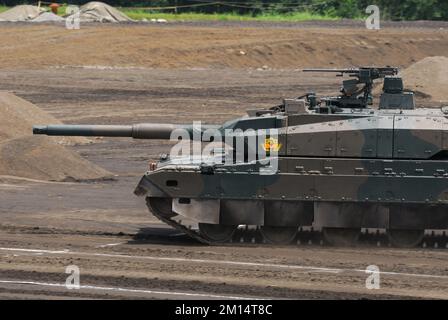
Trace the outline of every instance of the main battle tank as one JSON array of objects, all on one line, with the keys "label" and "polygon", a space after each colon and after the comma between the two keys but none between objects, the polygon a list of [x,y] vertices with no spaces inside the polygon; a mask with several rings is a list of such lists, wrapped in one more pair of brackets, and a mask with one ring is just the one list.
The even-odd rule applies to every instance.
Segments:
[{"label": "main battle tank", "polygon": [[[286,244],[295,240],[299,228],[311,227],[322,232],[325,242],[335,245],[352,245],[357,243],[362,228],[385,229],[392,245],[404,247],[417,246],[422,240],[426,230],[448,229],[448,110],[444,108],[433,109],[415,108],[413,92],[405,91],[397,68],[362,67],[354,69],[309,69],[304,72],[333,72],[351,77],[342,83],[339,95],[321,98],[312,92],[294,99],[286,99],[281,105],[265,110],[249,110],[247,116],[227,122],[221,126],[146,124],[122,126],[74,125],[34,126],[34,134],[69,136],[98,136],[131,137],[139,139],[169,139],[174,136],[197,141],[219,143],[215,139],[219,134],[230,148],[210,148],[206,156],[162,156],[159,162],[152,163],[134,191],[136,195],[146,197],[148,207],[157,218],[198,240],[207,244],[230,242],[236,229],[243,225],[258,228],[265,242],[276,244]],[[383,79],[383,89],[379,99],[372,99],[373,81],[377,79]],[[233,142],[239,139],[243,148],[237,148]],[[183,222],[192,220],[196,225]]]}]

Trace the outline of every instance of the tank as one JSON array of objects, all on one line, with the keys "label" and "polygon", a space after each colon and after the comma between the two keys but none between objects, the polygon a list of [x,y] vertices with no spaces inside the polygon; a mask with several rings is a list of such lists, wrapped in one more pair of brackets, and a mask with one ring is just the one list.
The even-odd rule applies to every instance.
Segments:
[{"label": "tank", "polygon": [[[210,244],[234,242],[235,231],[243,226],[257,232],[265,243],[284,245],[296,241],[298,231],[308,227],[319,231],[325,243],[332,245],[357,245],[362,230],[384,229],[391,244],[400,247],[412,247],[420,244],[427,230],[448,230],[448,108],[415,108],[414,93],[405,89],[396,67],[361,67],[348,69],[306,69],[305,72],[326,72],[346,76],[339,93],[334,96],[319,96],[311,92],[296,98],[286,99],[280,105],[261,110],[249,110],[246,116],[229,121],[220,126],[157,124],[117,125],[60,125],[34,126],[34,134],[69,136],[97,136],[130,137],[140,139],[160,139],[191,140],[183,145],[208,142],[208,152],[199,147],[199,155],[190,153],[177,155],[173,151],[151,164],[149,170],[143,175],[134,192],[138,196],[144,197],[151,213],[165,223],[204,243]],[[379,97],[371,96],[374,80],[383,80],[382,91]]]}]

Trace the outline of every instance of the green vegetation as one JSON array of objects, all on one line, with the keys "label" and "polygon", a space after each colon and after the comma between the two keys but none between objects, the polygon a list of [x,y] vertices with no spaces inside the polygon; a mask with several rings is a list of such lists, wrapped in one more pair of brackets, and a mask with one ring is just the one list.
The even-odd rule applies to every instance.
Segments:
[{"label": "green vegetation", "polygon": [[[368,5],[377,5],[380,9],[382,20],[448,20],[448,0],[442,0],[234,0],[230,1],[210,0],[102,0],[115,7],[122,7],[125,12],[134,19],[151,19],[161,18],[173,20],[251,20],[274,21],[296,21],[346,18],[351,19],[361,19],[367,17],[365,10]],[[0,11],[4,10],[4,6],[11,6],[26,3],[35,4],[36,0],[0,0]],[[82,5],[90,0],[70,0],[68,3]],[[144,11],[138,7],[158,7],[158,10]],[[62,4],[62,0],[54,0]]]},{"label": "green vegetation", "polygon": [[0,5],[0,13],[5,11],[9,9],[8,7]]},{"label": "green vegetation", "polygon": [[61,5],[58,9],[58,15],[61,16],[65,16],[66,14],[67,4],[65,4]]},{"label": "green vegetation", "polygon": [[235,13],[224,13],[220,14],[214,13],[210,14],[189,12],[176,14],[168,13],[160,13],[137,9],[122,9],[123,12],[133,19],[137,20],[148,19],[146,20],[155,19],[165,19],[170,21],[174,20],[185,21],[195,20],[210,21],[210,20],[217,21],[288,21],[292,22],[296,21],[319,20],[334,20],[338,18],[323,15],[315,14],[308,12],[296,12],[288,14],[272,13],[266,13],[255,16]]},{"label": "green vegetation", "polygon": [[[104,0],[109,4],[118,7],[169,7],[164,10],[160,10],[161,13],[190,13],[192,12],[204,14],[234,14],[257,17],[267,15],[272,19],[285,14],[295,15],[296,11],[300,15],[304,12],[308,12],[303,15],[312,15],[336,18],[344,18],[353,19],[366,17],[365,9],[370,5],[376,5],[380,7],[382,19],[395,20],[448,20],[448,0],[234,0],[230,1],[210,0]],[[71,3],[78,3],[83,4],[89,0],[71,0]],[[13,0],[0,0],[0,3],[7,1],[15,2]],[[174,9],[175,5],[178,9]]]}]

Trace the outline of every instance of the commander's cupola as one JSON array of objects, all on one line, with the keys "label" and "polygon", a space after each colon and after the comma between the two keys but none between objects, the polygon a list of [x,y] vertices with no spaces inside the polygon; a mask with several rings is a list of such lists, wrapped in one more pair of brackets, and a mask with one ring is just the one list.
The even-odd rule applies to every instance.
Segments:
[{"label": "commander's cupola", "polygon": [[380,100],[379,109],[414,109],[415,107],[414,93],[411,91],[404,91],[403,80],[401,77],[393,76],[388,76],[384,78],[383,91],[381,95]]}]

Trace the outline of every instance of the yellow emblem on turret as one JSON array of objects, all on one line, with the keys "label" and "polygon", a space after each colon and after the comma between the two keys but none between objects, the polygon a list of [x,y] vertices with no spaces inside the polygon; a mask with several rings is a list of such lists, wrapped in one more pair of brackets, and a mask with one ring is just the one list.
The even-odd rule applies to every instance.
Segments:
[{"label": "yellow emblem on turret", "polygon": [[265,139],[265,143],[263,144],[263,148],[266,152],[275,151],[273,152],[278,152],[282,146],[282,144],[278,142],[278,139],[270,137]]}]

